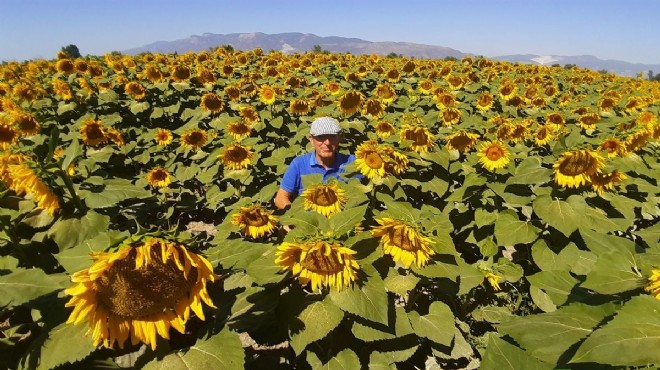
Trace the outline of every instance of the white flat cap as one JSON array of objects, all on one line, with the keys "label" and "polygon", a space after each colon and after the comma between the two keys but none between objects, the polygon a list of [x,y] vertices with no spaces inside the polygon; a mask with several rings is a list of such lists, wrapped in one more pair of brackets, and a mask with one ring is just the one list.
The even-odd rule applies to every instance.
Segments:
[{"label": "white flat cap", "polygon": [[330,117],[321,117],[314,120],[311,124],[310,133],[312,136],[329,135],[335,135],[340,134],[342,130],[339,124],[338,120]]}]

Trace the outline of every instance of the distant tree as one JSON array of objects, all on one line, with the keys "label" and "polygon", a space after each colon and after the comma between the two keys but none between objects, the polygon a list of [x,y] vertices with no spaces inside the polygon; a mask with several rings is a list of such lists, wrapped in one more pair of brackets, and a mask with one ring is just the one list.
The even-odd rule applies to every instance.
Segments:
[{"label": "distant tree", "polygon": [[597,71],[598,73],[603,74],[607,74],[609,73],[608,70],[605,69],[601,69]]},{"label": "distant tree", "polygon": [[555,63],[550,66],[552,67],[561,67],[561,65],[557,63]]},{"label": "distant tree", "polygon": [[389,58],[397,58],[399,55],[393,52],[391,52],[387,54],[386,57]]},{"label": "distant tree", "polygon": [[322,53],[323,51],[322,47],[319,45],[317,44],[313,46],[312,51],[314,53]]},{"label": "distant tree", "polygon": [[565,63],[564,68],[568,70],[569,69],[571,69],[577,66],[574,64],[566,64]]},{"label": "distant tree", "polygon": [[230,52],[234,52],[235,51],[233,46],[228,44],[227,45],[223,45],[223,47],[226,51]]},{"label": "distant tree", "polygon": [[648,73],[648,80],[650,80],[650,81],[654,80],[654,74],[652,70],[649,70]]},{"label": "distant tree", "polygon": [[455,57],[451,56],[448,56],[443,59],[446,61],[457,61],[459,60]]},{"label": "distant tree", "polygon": [[70,56],[68,57],[74,58],[78,58],[82,57],[77,46],[73,44],[70,44],[66,46],[61,48],[61,51],[64,52]]}]

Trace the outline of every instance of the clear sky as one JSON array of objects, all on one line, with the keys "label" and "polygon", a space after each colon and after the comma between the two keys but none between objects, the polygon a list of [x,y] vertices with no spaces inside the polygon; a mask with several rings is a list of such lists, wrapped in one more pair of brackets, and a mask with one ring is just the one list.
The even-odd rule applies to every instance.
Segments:
[{"label": "clear sky", "polygon": [[660,64],[660,0],[351,0],[312,1],[272,0],[48,0],[0,0],[0,60],[22,60],[38,58],[54,58],[60,48],[69,44],[77,45],[81,53],[101,55],[112,50],[121,51],[159,41],[171,41],[205,33],[225,34],[255,32],[272,33],[299,32],[327,36],[355,37],[370,41],[399,41],[450,47],[462,52],[483,55],[488,57],[512,54],[564,55],[593,55],[601,59],[613,59],[637,63]]}]

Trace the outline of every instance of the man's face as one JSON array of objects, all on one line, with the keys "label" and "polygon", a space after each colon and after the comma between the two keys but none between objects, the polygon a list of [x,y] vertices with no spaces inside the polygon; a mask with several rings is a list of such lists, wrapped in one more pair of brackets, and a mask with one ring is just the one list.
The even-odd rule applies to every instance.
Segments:
[{"label": "man's face", "polygon": [[340,140],[340,135],[327,135],[311,136],[310,134],[309,138],[316,152],[316,155],[321,158],[330,158],[334,157],[335,153],[337,152]]}]

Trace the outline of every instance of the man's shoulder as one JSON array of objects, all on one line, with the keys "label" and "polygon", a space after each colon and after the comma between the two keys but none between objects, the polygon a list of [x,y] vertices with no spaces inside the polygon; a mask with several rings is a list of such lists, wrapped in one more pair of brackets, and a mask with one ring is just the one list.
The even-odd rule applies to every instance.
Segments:
[{"label": "man's shoulder", "polygon": [[301,165],[306,164],[310,161],[310,157],[314,154],[309,152],[307,153],[301,154],[295,157],[294,158],[291,163],[291,165]]}]

